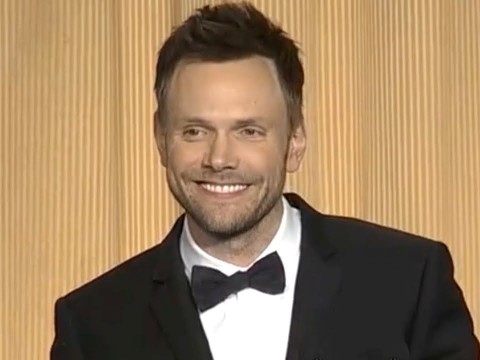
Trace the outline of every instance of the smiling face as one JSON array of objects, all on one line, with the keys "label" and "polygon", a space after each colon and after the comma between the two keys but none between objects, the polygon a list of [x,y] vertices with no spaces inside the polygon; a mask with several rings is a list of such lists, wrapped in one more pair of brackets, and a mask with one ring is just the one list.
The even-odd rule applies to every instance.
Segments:
[{"label": "smiling face", "polygon": [[186,211],[187,215],[202,230],[219,238],[228,238],[244,233],[266,219],[275,207],[280,205],[286,174],[297,170],[304,153],[305,139],[302,127],[290,130],[285,99],[278,80],[273,62],[265,58],[256,56],[244,59],[222,62],[197,62],[181,63],[173,74],[168,91],[167,110],[168,118],[163,120],[164,127],[156,130],[157,143],[171,192]]}]

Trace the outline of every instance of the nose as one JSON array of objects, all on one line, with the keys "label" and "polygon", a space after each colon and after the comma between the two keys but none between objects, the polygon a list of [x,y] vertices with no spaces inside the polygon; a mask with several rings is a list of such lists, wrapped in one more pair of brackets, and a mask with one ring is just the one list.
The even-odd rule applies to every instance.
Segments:
[{"label": "nose", "polygon": [[235,154],[234,143],[227,137],[229,136],[225,134],[221,134],[217,133],[212,139],[209,143],[203,159],[203,166],[211,169],[215,171],[221,171],[225,169],[232,169],[237,167],[238,160]]}]

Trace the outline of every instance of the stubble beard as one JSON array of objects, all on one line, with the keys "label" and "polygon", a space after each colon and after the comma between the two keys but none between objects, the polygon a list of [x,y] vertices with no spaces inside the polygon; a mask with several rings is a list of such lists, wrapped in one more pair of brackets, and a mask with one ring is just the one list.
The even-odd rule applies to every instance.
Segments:
[{"label": "stubble beard", "polygon": [[[233,215],[226,207],[232,206],[236,208],[237,204],[226,204],[225,206],[219,205],[215,208],[204,206],[178,181],[176,181],[168,176],[168,183],[171,193],[180,205],[184,208],[187,215],[205,232],[219,240],[227,241],[251,230],[257,226],[271,212],[282,196],[285,182],[286,173],[283,169],[276,174],[278,180],[270,184],[263,182],[264,186],[258,195],[258,199],[252,200],[239,210],[234,210]],[[249,186],[259,186],[257,184]],[[250,188],[245,191],[251,191]]]}]

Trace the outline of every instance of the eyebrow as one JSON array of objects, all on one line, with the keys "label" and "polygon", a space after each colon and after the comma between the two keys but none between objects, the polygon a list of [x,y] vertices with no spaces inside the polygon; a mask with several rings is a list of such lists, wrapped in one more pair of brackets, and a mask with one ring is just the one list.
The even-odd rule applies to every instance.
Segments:
[{"label": "eyebrow", "polygon": [[[193,117],[189,118],[185,118],[182,123],[185,125],[193,125],[212,126],[212,122],[203,118],[197,117]],[[261,122],[262,118],[258,118],[253,117],[249,118],[240,118],[235,120],[235,126],[240,127],[244,126],[257,125]]]}]

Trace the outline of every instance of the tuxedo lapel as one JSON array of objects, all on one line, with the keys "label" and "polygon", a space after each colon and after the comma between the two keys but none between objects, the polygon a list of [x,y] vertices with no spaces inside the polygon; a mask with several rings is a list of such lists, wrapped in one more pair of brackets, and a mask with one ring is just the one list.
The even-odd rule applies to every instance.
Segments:
[{"label": "tuxedo lapel", "polygon": [[296,283],[287,357],[287,360],[313,359],[320,356],[329,339],[331,324],[330,318],[334,309],[334,299],[339,290],[342,274],[338,253],[324,228],[323,217],[296,195],[287,195],[288,200],[301,211],[302,231],[301,250],[299,266]]},{"label": "tuxedo lapel", "polygon": [[197,309],[191,294],[190,286],[184,272],[183,264],[180,257],[178,243],[183,223],[183,217],[181,217],[174,226],[169,235],[165,238],[154,274],[154,284],[150,304],[152,310],[175,355],[177,360],[213,360],[205,333],[203,329]]}]

